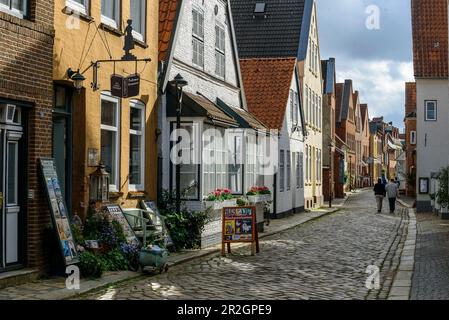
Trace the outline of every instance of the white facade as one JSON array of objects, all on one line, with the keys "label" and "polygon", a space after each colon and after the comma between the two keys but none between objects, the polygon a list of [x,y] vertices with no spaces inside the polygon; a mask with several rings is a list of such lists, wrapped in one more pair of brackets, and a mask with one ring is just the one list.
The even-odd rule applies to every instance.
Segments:
[{"label": "white facade", "polygon": [[317,26],[316,1],[313,1],[313,7],[310,24],[307,55],[303,65],[302,89],[303,93],[302,98],[308,134],[304,144],[304,158],[305,163],[304,168],[305,186],[304,193],[306,209],[316,207],[320,207],[323,203],[323,194],[322,185],[323,181],[322,172],[322,167],[323,151],[322,139],[323,133],[323,125],[322,121],[323,117],[323,103],[322,99],[323,85],[318,30]]},{"label": "white facade", "polygon": [[[417,210],[422,212],[430,210],[430,199],[429,194],[421,194],[419,182],[421,178],[428,178],[431,182],[431,175],[440,171],[440,169],[449,165],[449,111],[448,107],[449,103],[449,99],[448,80],[440,79],[422,79],[416,78],[417,90]],[[428,102],[435,102],[436,107],[435,118],[431,112],[426,116],[426,105],[430,106]]]}]

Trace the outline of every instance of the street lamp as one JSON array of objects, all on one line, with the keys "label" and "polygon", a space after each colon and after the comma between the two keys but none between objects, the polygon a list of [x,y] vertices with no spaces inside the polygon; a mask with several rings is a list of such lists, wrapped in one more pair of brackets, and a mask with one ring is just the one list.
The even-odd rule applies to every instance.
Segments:
[{"label": "street lamp", "polygon": [[[188,85],[188,82],[179,74],[169,83],[174,86],[175,86],[177,95],[176,123],[176,128],[178,135],[181,128],[181,118],[182,106],[183,88]],[[175,171],[176,177],[176,211],[179,215],[181,211],[181,200],[180,177],[180,173],[181,165],[179,160],[176,165]],[[179,144],[179,137],[178,142]],[[182,150],[179,151],[182,152]]]},{"label": "street lamp", "polygon": [[83,82],[87,79],[80,73],[79,68],[77,71],[73,71],[70,67],[67,71],[67,74],[69,78],[73,81],[74,81],[74,86],[78,93],[79,93],[83,86]]},{"label": "street lamp", "polygon": [[331,141],[328,146],[329,148],[329,208],[332,208],[333,188],[333,170],[334,164],[333,153],[335,149],[335,147]]}]

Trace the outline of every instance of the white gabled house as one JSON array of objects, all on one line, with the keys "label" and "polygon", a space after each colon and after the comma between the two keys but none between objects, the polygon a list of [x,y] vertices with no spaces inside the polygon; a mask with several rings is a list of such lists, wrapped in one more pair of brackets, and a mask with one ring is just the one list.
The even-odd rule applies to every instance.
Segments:
[{"label": "white gabled house", "polygon": [[[184,89],[182,115],[182,127],[191,136],[190,144],[183,146],[183,155],[190,154],[195,162],[181,165],[181,190],[188,190],[183,199],[191,210],[204,210],[203,200],[215,189],[229,188],[235,196],[244,196],[252,186],[264,186],[264,174],[257,166],[257,160],[263,157],[260,143],[267,135],[266,126],[253,115],[247,111],[245,95],[243,90],[229,2],[224,0],[211,1],[193,0],[160,0],[159,60],[160,66],[159,82],[160,92],[158,115],[160,134],[158,143],[159,163],[158,189],[175,190],[175,167],[169,157],[174,143],[171,139],[171,134],[176,125],[176,112],[177,100],[175,90],[169,82],[179,74],[189,83]],[[204,240],[204,245],[220,242],[221,225],[217,214],[217,219],[206,228],[210,234],[209,238]],[[258,220],[263,222],[263,216]]]}]

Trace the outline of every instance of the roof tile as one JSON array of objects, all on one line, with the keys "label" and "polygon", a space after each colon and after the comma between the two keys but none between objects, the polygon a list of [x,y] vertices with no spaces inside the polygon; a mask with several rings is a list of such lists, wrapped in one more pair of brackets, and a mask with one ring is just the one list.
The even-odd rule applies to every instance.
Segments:
[{"label": "roof tile", "polygon": [[290,92],[290,86],[296,62],[296,58],[267,58],[265,59],[242,59],[240,62],[244,87],[249,111],[253,114],[271,129],[276,129],[281,130],[283,125],[287,105]]},{"label": "roof tile", "polygon": [[170,47],[170,43],[172,39],[172,34],[175,27],[176,15],[177,17],[178,4],[181,2],[177,0],[159,0],[159,61],[164,61],[168,59],[168,51]]}]

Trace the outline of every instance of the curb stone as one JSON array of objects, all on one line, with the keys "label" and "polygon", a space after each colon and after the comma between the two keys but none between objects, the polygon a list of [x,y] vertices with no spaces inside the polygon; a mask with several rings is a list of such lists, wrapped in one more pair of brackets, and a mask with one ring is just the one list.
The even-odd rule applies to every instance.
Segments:
[{"label": "curb stone", "polygon": [[414,268],[416,245],[416,237],[417,233],[416,224],[416,214],[414,209],[410,208],[408,210],[409,219],[408,232],[404,248],[401,255],[401,260],[391,288],[388,296],[388,300],[409,300],[411,291],[412,280]]}]

